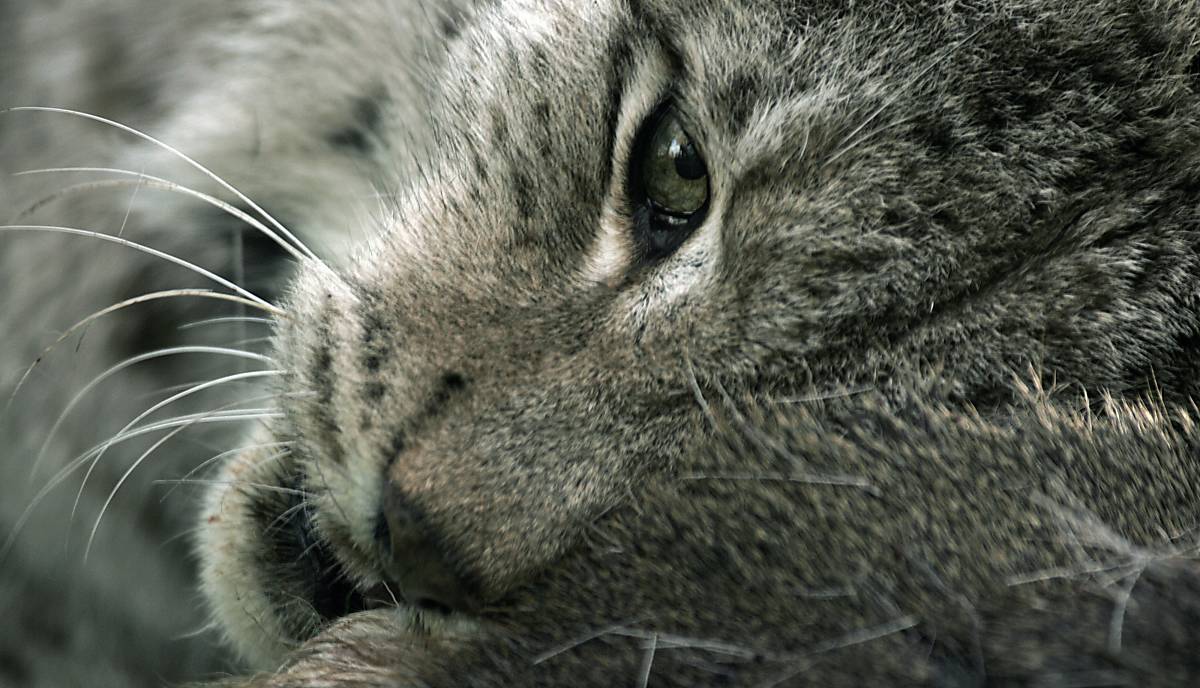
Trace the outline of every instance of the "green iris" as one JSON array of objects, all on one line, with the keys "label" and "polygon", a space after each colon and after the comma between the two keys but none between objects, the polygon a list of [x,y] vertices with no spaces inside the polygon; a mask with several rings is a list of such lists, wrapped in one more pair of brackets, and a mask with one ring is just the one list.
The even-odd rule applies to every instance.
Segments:
[{"label": "green iris", "polygon": [[641,182],[646,198],[661,212],[681,218],[685,218],[701,210],[707,202],[709,193],[708,174],[704,161],[691,138],[673,113],[668,112],[661,117],[644,150],[641,168]]}]

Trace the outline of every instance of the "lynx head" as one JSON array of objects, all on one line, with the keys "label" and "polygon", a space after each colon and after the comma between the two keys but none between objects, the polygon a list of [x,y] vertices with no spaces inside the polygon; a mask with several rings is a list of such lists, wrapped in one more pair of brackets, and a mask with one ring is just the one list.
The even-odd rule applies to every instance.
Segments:
[{"label": "lynx head", "polygon": [[[1012,371],[1031,365],[1087,389],[1120,388],[1141,380],[1154,360],[1167,375],[1194,362],[1196,260],[1178,199],[1195,187],[1192,160],[1170,156],[1197,148],[1195,67],[1196,8],[1181,1],[1123,14],[1106,3],[1070,2],[1074,12],[927,3],[608,0],[588,3],[514,0],[483,9],[450,45],[432,108],[431,152],[401,198],[378,212],[378,232],[343,270],[305,263],[277,323],[275,358],[289,372],[278,390],[285,414],[256,436],[261,446],[229,461],[209,498],[201,545],[207,594],[234,643],[264,668],[338,618],[394,629],[397,657],[418,632],[436,640],[496,633],[492,616],[582,546],[591,527],[657,476],[684,474],[720,438],[706,419],[707,399],[763,404],[869,387],[885,389],[902,370],[937,370],[958,398],[983,406],[1003,398]],[[373,87],[379,156],[405,139],[388,121],[390,104],[404,95]],[[567,598],[524,597],[548,610],[596,603]],[[623,576],[596,573],[617,595]]]}]

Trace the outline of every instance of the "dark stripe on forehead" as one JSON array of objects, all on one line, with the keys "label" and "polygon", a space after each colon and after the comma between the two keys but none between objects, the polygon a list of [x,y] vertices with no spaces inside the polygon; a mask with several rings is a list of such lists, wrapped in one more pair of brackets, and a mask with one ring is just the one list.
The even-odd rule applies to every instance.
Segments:
[{"label": "dark stripe on forehead", "polygon": [[625,93],[633,66],[633,52],[630,44],[631,34],[627,26],[617,25],[610,36],[608,49],[609,65],[605,81],[605,92],[608,96],[605,105],[604,121],[605,149],[604,159],[607,165],[603,179],[611,179],[614,172],[613,168],[618,124]]},{"label": "dark stripe on forehead", "polygon": [[682,49],[678,41],[680,25],[652,11],[648,5],[641,0],[627,0],[633,25],[628,33],[635,36],[642,36],[650,39],[662,49],[666,55],[673,73],[679,74],[684,71],[685,63]]},{"label": "dark stripe on forehead", "polygon": [[651,12],[641,0],[626,0],[630,15],[613,26],[608,45],[609,67],[606,79],[605,92],[610,95],[604,117],[606,142],[605,158],[608,162],[605,178],[610,180],[614,172],[613,166],[616,162],[614,158],[618,124],[627,88],[635,68],[635,45],[650,43],[658,46],[665,54],[673,74],[679,75],[684,72],[683,53],[676,41],[676,32],[670,29],[670,24]]},{"label": "dark stripe on forehead", "polygon": [[627,7],[631,18],[635,24],[644,25],[648,22],[649,14],[648,9],[642,0],[626,0]]}]

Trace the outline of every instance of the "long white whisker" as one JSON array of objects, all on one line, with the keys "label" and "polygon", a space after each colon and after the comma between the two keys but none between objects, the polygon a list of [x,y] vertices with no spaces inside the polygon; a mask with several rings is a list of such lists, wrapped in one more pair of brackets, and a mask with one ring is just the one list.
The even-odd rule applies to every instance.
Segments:
[{"label": "long white whisker", "polygon": [[183,530],[167,538],[160,543],[160,550],[164,549],[180,539],[194,535],[205,528],[201,525],[183,529]]},{"label": "long white whisker", "polygon": [[123,238],[94,231],[68,227],[45,225],[0,225],[0,232],[34,232],[57,233],[87,237],[119,245],[154,256],[185,268],[231,290],[252,302],[255,307],[280,317],[285,315],[284,311],[245,289],[222,277],[199,266],[167,253]]},{"label": "long white whisker", "polygon": [[95,312],[74,324],[41,352],[23,373],[7,399],[2,415],[7,414],[14,400],[34,370],[49,353],[74,333],[89,323],[119,310],[138,304],[161,299],[187,297],[204,298],[246,304],[245,300],[237,296],[200,289],[176,289],[145,294],[128,299]]},{"label": "long white whisker", "polygon": [[[290,488],[248,481],[193,479],[185,482],[190,484],[203,485],[241,485],[253,487],[259,489],[281,493],[282,494],[306,496],[304,491],[294,488]],[[186,481],[178,480],[160,480],[159,483],[164,484],[177,483],[181,484]]]},{"label": "long white whisker", "polygon": [[[171,438],[186,430],[204,417],[202,417],[180,426],[165,435],[143,452],[125,471],[109,493],[100,508],[100,514],[97,515],[95,524],[91,526],[91,531],[88,535],[88,541],[83,550],[83,559],[84,563],[88,562],[88,557],[91,553],[91,546],[96,540],[96,533],[100,528],[100,522],[104,519],[104,515],[123,485],[145,460],[164,444]],[[83,496],[83,490],[80,486],[79,495]],[[100,454],[96,454],[96,460],[100,459]],[[242,373],[242,375],[252,375],[252,373]],[[74,518],[74,511],[72,511],[72,521]],[[96,465],[95,460],[91,466]],[[78,496],[76,500],[78,504]]]},{"label": "long white whisker", "polygon": [[[265,363],[273,363],[270,358],[262,355],[229,348],[205,346],[180,346],[152,351],[131,357],[111,367],[98,375],[75,395],[59,415],[40,448],[30,470],[30,480],[36,475],[37,469],[43,460],[48,447],[55,437],[65,419],[83,398],[102,382],[119,372],[144,361],[175,355],[196,353],[228,356],[258,361]],[[9,402],[19,389],[21,383],[18,383],[18,390],[14,390]],[[22,383],[28,375],[28,370],[22,378]]]},{"label": "long white whisker", "polygon": [[10,112],[25,111],[44,112],[64,114],[98,122],[138,137],[174,155],[206,176],[228,191],[255,211],[298,248],[308,257],[317,262],[322,262],[307,246],[277,220],[235,187],[194,159],[168,144],[134,128],[104,117],[71,109],[37,106],[28,106],[0,110],[0,115]]},{"label": "long white whisker", "polygon": [[272,341],[276,338],[270,336],[265,336],[261,337],[254,337],[237,340],[231,343],[231,346],[239,347],[264,343]]},{"label": "long white whisker", "polygon": [[[119,430],[113,437],[119,437],[143,419],[157,411],[179,400],[208,389],[240,380],[253,379],[280,375],[283,371],[273,370],[262,370],[235,374],[198,384],[171,396],[155,404],[135,417]],[[111,445],[107,444],[97,452],[83,478],[71,511],[71,520],[73,520],[87,483],[101,459]]]},{"label": "long white whisker", "polygon": [[[104,502],[94,523],[84,549],[83,562],[87,562],[93,542],[103,517],[112,501],[121,487],[132,473],[157,449],[175,436],[187,429],[193,425],[189,423],[176,428],[156,441],[132,463],[119,479]],[[73,508],[70,521],[74,521],[75,509]],[[76,506],[83,489],[81,485],[80,492],[76,499]],[[96,465],[93,461],[92,468]]]},{"label": "long white whisker", "polygon": [[260,221],[237,207],[218,198],[164,178],[117,168],[91,167],[62,167],[58,168],[42,168],[15,173],[14,176],[50,173],[75,172],[107,173],[138,177],[134,180],[103,180],[70,185],[39,199],[15,216],[19,218],[26,216],[58,198],[72,193],[105,188],[116,188],[132,186],[136,188],[146,187],[190,196],[221,210],[252,227],[272,240],[296,259],[302,261],[305,257],[294,245],[286,241],[275,232]]},{"label": "long white whisker", "polygon": [[121,224],[117,232],[117,236],[123,236],[133,211],[135,201],[143,185],[140,181],[133,189],[125,209]]},{"label": "long white whisker", "polygon": [[277,452],[259,461],[263,463],[277,459],[290,454],[290,446],[295,442],[272,442],[240,447],[219,453],[200,463],[191,469],[180,478],[178,483],[173,487],[160,499],[160,503],[166,500],[175,490],[178,484],[188,480],[194,475],[209,466],[229,456],[245,452],[276,447],[283,447],[284,451]]},{"label": "long white whisker", "polygon": [[130,400],[140,401],[159,397],[165,394],[171,394],[189,388],[206,380],[190,380],[190,381],[168,386],[162,387],[130,397]]},{"label": "long white whisker", "polygon": [[[36,495],[17,520],[0,550],[0,562],[4,561],[19,534],[35,509],[45,498],[52,491],[100,449],[107,444],[117,444],[146,434],[187,424],[229,423],[282,417],[284,414],[273,408],[253,408],[217,412],[205,414],[192,414],[132,429],[119,438],[98,444],[73,459],[50,480]],[[243,400],[248,403],[255,400]]]},{"label": "long white whisker", "polygon": [[266,526],[263,530],[264,533],[271,533],[295,514],[301,511],[306,511],[310,505],[307,500],[309,496],[306,494],[304,498],[283,511]]},{"label": "long white whisker", "polygon": [[235,323],[243,322],[270,325],[274,324],[275,320],[269,318],[236,316],[211,318],[184,324],[178,327],[179,330],[187,330],[214,324]]}]

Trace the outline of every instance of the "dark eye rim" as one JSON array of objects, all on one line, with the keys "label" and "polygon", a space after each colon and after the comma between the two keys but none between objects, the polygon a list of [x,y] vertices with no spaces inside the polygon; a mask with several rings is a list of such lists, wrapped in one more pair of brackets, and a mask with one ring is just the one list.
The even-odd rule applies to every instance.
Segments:
[{"label": "dark eye rim", "polygon": [[[711,176],[702,147],[694,134],[687,117],[683,115],[671,99],[661,102],[642,122],[634,141],[628,166],[626,186],[631,205],[629,211],[635,244],[642,260],[649,262],[658,261],[674,253],[706,219],[711,205],[712,187]],[[642,181],[645,151],[660,125],[668,117],[676,117],[696,148],[706,168],[706,197],[702,206],[692,213],[674,212],[661,206],[650,198]]]}]

